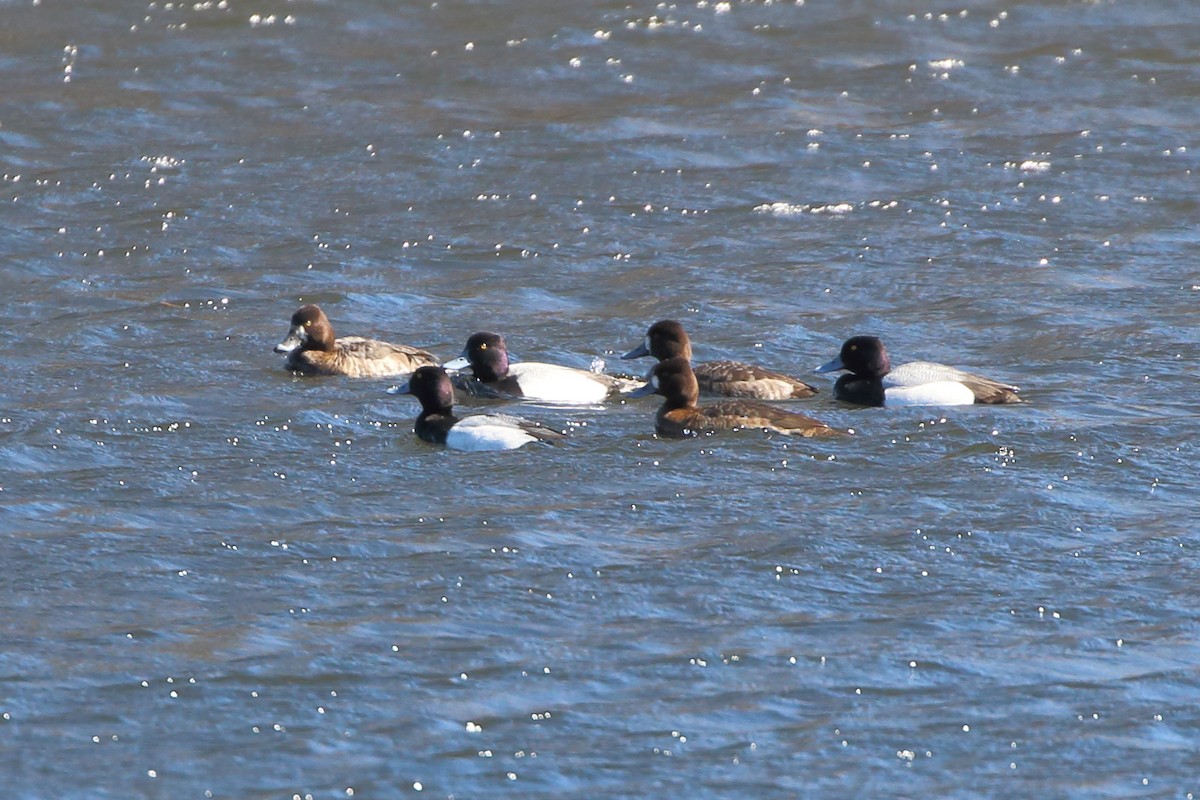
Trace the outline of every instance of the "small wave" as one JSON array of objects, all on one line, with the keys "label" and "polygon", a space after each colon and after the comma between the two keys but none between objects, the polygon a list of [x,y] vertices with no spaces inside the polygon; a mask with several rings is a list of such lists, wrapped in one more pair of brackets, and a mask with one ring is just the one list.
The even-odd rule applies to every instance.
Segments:
[{"label": "small wave", "polygon": [[847,202],[815,205],[811,204],[794,204],[783,202],[757,205],[754,210],[760,213],[766,213],[783,217],[800,215],[805,213],[818,214],[830,214],[841,215],[851,213],[854,209],[854,204]]}]

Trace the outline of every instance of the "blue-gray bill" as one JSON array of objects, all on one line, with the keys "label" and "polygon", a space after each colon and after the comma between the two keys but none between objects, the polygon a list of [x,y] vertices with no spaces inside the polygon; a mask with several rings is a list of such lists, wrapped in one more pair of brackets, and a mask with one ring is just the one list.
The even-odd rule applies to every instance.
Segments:
[{"label": "blue-gray bill", "polygon": [[840,356],[840,354],[828,362],[818,367],[814,371],[817,373],[826,373],[844,369],[845,367]]},{"label": "blue-gray bill", "polygon": [[658,389],[657,385],[654,379],[652,379],[642,386],[627,393],[626,396],[632,398],[637,398],[649,396],[657,393]]},{"label": "blue-gray bill", "polygon": [[620,359],[627,360],[636,359],[650,355],[649,349],[644,341],[642,344],[622,355]]},{"label": "blue-gray bill", "polygon": [[297,330],[293,329],[285,338],[274,347],[274,352],[281,353],[289,353],[302,345],[302,336]]}]

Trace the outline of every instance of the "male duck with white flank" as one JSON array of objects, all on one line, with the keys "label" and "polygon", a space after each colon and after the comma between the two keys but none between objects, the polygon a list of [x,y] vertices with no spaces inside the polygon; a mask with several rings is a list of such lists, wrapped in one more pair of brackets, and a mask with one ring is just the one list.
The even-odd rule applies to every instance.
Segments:
[{"label": "male duck with white flank", "polygon": [[855,336],[844,342],[838,356],[815,370],[821,373],[844,370],[849,373],[839,377],[834,388],[835,397],[840,400],[867,406],[1002,404],[1021,402],[1017,387],[1002,383],[943,364],[921,361],[909,362],[893,368],[881,339],[873,336]]},{"label": "male duck with white flank", "polygon": [[454,389],[444,368],[433,366],[424,366],[417,369],[405,383],[387,390],[391,394],[410,394],[415,396],[421,404],[422,410],[415,423],[415,433],[422,440],[432,444],[441,444],[451,449],[466,451],[487,451],[515,449],[532,442],[556,442],[566,438],[564,434],[536,423],[513,416],[500,414],[484,414],[459,417],[453,413]]},{"label": "male duck with white flank", "polygon": [[[701,392],[708,395],[776,400],[798,399],[813,396],[817,389],[795,378],[758,366],[735,361],[724,360],[695,363],[692,367]],[[661,320],[650,326],[642,344],[621,356],[622,359],[633,359],[649,355],[660,361],[679,356],[691,360],[692,352],[689,337],[682,325],[674,320]]]},{"label": "male duck with white flank", "polygon": [[718,431],[746,428],[767,430],[783,434],[809,437],[842,435],[846,432],[826,425],[812,418],[752,399],[727,400],[703,406],[696,405],[699,392],[697,380],[688,360],[680,355],[657,363],[651,371],[647,384],[629,396],[638,397],[659,394],[665,398],[656,415],[655,430],[662,437],[675,437],[714,433]]},{"label": "male duck with white flank", "polygon": [[511,363],[504,339],[498,334],[487,332],[477,332],[470,337],[461,356],[445,364],[446,369],[462,369],[469,366],[476,380],[460,387],[472,393],[484,396],[538,401],[546,403],[592,405],[601,403],[612,393],[621,389],[625,381],[616,377],[565,366],[535,362],[519,362]]},{"label": "male duck with white flank", "polygon": [[286,353],[286,368],[307,375],[341,375],[353,377],[385,377],[409,374],[421,366],[438,364],[437,359],[430,353],[413,347],[354,336],[335,338],[333,329],[325,313],[317,305],[309,304],[301,307],[291,316],[289,335],[274,348],[275,352]]}]

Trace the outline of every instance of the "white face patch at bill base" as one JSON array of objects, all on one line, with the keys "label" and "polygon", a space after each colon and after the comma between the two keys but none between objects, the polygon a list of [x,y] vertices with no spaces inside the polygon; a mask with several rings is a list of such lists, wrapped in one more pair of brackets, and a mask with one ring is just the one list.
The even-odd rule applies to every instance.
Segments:
[{"label": "white face patch at bill base", "polygon": [[307,340],[307,334],[302,326],[294,326],[289,332],[288,336],[274,347],[275,352],[284,353],[289,353],[303,345]]}]

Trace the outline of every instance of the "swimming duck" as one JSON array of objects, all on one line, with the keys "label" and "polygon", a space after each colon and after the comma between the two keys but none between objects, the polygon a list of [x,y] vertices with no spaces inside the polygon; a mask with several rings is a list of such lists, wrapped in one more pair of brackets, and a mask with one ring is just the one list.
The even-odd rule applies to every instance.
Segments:
[{"label": "swimming duck", "polygon": [[622,380],[616,377],[565,366],[534,362],[511,362],[503,337],[495,333],[479,332],[470,337],[461,356],[445,364],[446,369],[462,369],[469,366],[476,380],[463,388],[470,392],[495,397],[522,399],[561,404],[584,404],[589,405],[601,403],[609,394],[622,388]]},{"label": "swimming duck", "polygon": [[882,341],[875,336],[854,336],[842,345],[839,355],[815,370],[822,373],[845,369],[850,373],[840,376],[835,385],[834,392],[836,399],[868,406],[1002,404],[1022,402],[1017,395],[1018,387],[1005,384],[943,364],[923,361],[909,362],[893,368]]},{"label": "swimming duck", "polygon": [[275,346],[274,351],[287,354],[285,363],[288,369],[308,375],[344,375],[354,377],[383,377],[407,374],[424,365],[435,365],[439,362],[431,353],[413,347],[354,336],[335,339],[333,329],[325,313],[317,305],[309,304],[299,308],[291,317],[289,333],[285,339]]},{"label": "swimming duck", "polygon": [[411,375],[407,382],[387,390],[392,394],[410,394],[415,396],[423,408],[415,423],[415,433],[421,440],[434,444],[443,444],[451,449],[466,451],[514,450],[530,442],[555,442],[566,438],[564,434],[537,423],[509,415],[497,414],[480,414],[460,418],[453,413],[454,391],[449,377],[443,368],[435,366],[422,366]]},{"label": "swimming duck", "polygon": [[636,397],[660,394],[666,399],[656,414],[655,429],[660,436],[673,437],[711,433],[721,430],[744,428],[759,428],[785,434],[809,437],[841,435],[846,432],[830,427],[812,418],[752,399],[727,400],[703,406],[697,406],[699,389],[697,380],[688,360],[680,355],[659,362],[650,372],[648,383],[630,395]]},{"label": "swimming duck", "polygon": [[[692,368],[701,391],[710,395],[776,400],[806,398],[816,393],[817,389],[795,378],[757,366],[735,361],[711,361],[693,364]],[[621,356],[622,359],[633,359],[650,355],[660,361],[680,355],[690,361],[692,354],[689,336],[681,324],[674,320],[661,320],[650,326],[642,344]]]}]

